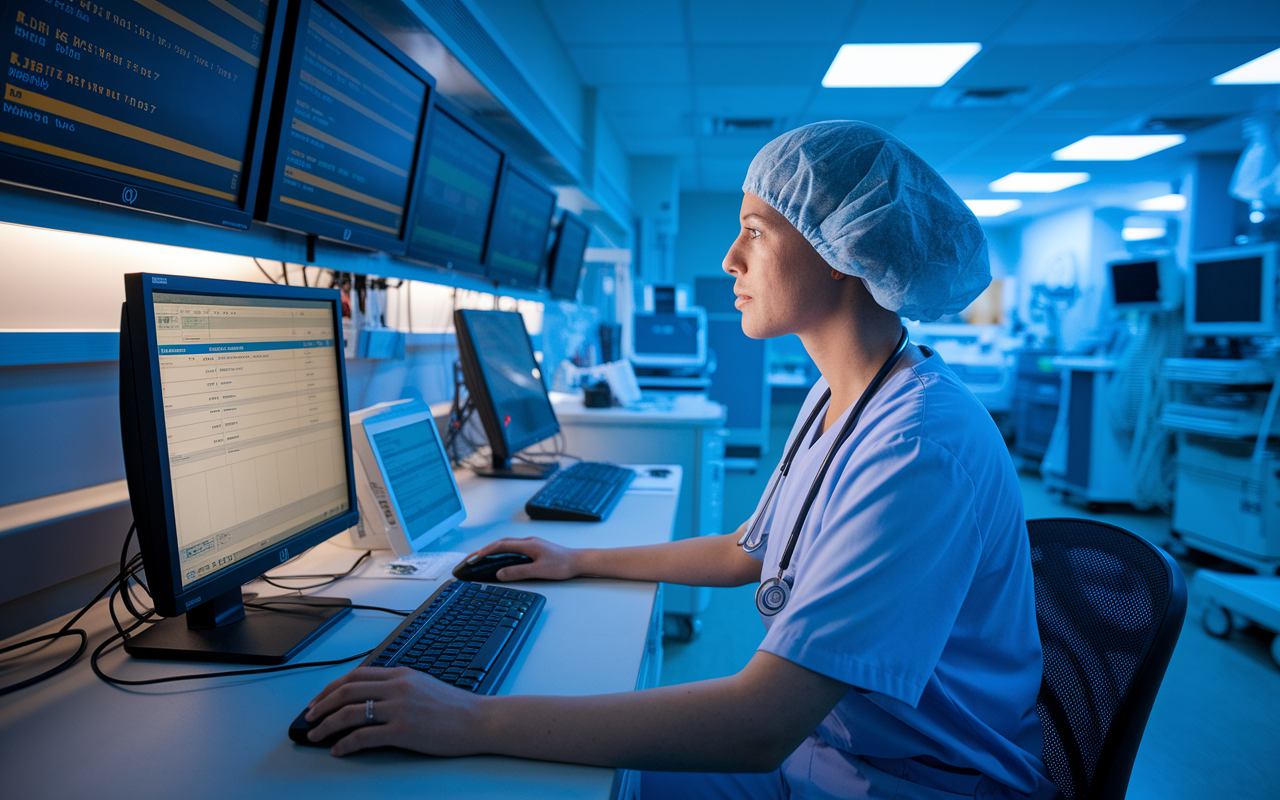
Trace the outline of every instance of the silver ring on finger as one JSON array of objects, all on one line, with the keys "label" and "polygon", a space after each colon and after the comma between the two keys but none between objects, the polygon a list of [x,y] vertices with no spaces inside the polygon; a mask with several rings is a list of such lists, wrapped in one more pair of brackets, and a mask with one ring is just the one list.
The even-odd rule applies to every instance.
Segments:
[{"label": "silver ring on finger", "polygon": [[367,699],[365,706],[365,714],[366,718],[371,724],[376,722],[374,714],[374,699]]}]

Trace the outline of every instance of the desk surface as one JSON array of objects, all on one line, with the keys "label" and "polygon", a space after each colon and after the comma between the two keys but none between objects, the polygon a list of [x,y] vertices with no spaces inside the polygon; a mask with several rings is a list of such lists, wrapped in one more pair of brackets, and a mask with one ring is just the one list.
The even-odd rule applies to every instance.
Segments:
[{"label": "desk surface", "polygon": [[[297,746],[286,738],[288,724],[320,688],[358,663],[243,678],[224,678],[131,688],[109,686],[92,675],[86,654],[74,667],[36,686],[0,698],[0,794],[6,797],[203,798],[515,797],[608,798],[617,790],[618,770],[495,757],[437,759],[404,752],[374,752],[338,759],[321,749]],[[637,686],[657,594],[657,584],[581,578],[570,582],[523,582],[511,584],[545,594],[547,606],[499,694],[590,694],[631,690]],[[533,522],[523,513],[523,503],[541,485],[535,481],[478,479],[459,476],[469,519],[431,549],[469,552],[499,537],[537,535],[567,546],[614,546],[656,543],[670,538],[678,494],[670,487],[630,489],[605,523]],[[358,609],[295,659],[309,661],[339,658],[375,647],[399,621],[385,614]],[[314,593],[348,597],[360,603],[407,609],[415,608],[440,584],[434,581],[352,577]],[[103,670],[114,676],[134,679],[225,670],[227,666],[133,660],[117,648],[102,658]],[[46,656],[31,654],[19,659],[33,671],[0,670],[0,682],[7,683],[66,656],[72,646],[67,639]],[[90,631],[90,650],[104,639],[111,623],[101,602],[80,624]],[[328,559],[357,555],[326,544]],[[55,630],[63,619],[16,638]],[[273,593],[265,584],[251,584],[246,590]]]}]

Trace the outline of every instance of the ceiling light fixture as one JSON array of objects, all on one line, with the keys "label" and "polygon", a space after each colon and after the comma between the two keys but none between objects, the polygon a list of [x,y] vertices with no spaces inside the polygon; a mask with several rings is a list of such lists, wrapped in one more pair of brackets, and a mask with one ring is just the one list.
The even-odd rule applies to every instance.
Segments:
[{"label": "ceiling light fixture", "polygon": [[1014,172],[989,184],[989,190],[995,192],[1052,193],[1086,182],[1091,178],[1087,172],[1044,172],[1040,173]]},{"label": "ceiling light fixture", "polygon": [[828,88],[933,87],[942,86],[982,49],[980,43],[952,43],[946,44],[843,44],[822,79],[822,86]]},{"label": "ceiling light fixture", "polygon": [[1183,143],[1187,138],[1182,134],[1156,134],[1152,135],[1091,135],[1052,153],[1052,159],[1059,161],[1129,161],[1138,159]]},{"label": "ceiling light fixture", "polygon": [[1125,241],[1145,241],[1164,238],[1167,234],[1167,229],[1162,227],[1124,227],[1121,232],[1121,238]]},{"label": "ceiling light fixture", "polygon": [[1280,83],[1280,48],[1279,48],[1213,78],[1211,83],[1216,85],[1231,84],[1273,84]]},{"label": "ceiling light fixture", "polygon": [[1145,211],[1183,211],[1187,206],[1187,198],[1180,194],[1168,194],[1139,201],[1136,205],[1137,209]]},{"label": "ceiling light fixture", "polygon": [[972,200],[963,200],[976,217],[982,218],[998,217],[1019,209],[1023,204],[1021,200],[1015,199],[976,199]]}]

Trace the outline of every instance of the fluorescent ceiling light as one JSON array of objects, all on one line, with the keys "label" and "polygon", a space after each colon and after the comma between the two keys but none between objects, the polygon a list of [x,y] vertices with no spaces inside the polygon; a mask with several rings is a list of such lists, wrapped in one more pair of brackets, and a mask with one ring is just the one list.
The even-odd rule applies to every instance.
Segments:
[{"label": "fluorescent ceiling light", "polygon": [[1053,153],[1052,158],[1058,161],[1126,161],[1135,160],[1182,143],[1187,139],[1184,134],[1158,134],[1154,135],[1091,135]]},{"label": "fluorescent ceiling light", "polygon": [[1160,227],[1124,227],[1121,232],[1121,238],[1125,241],[1142,241],[1163,238],[1167,232],[1166,228]]},{"label": "fluorescent ceiling light", "polygon": [[1087,172],[1048,172],[1038,173],[1014,172],[989,184],[989,190],[995,192],[1051,193],[1086,182],[1091,178]]},{"label": "fluorescent ceiling light", "polygon": [[953,43],[947,44],[843,44],[822,80],[822,86],[829,88],[879,87],[936,87],[944,85],[952,76],[981,50],[980,43]]},{"label": "fluorescent ceiling light", "polygon": [[1182,194],[1167,194],[1139,201],[1136,206],[1139,210],[1150,211],[1181,211],[1186,209],[1188,199]]},{"label": "fluorescent ceiling light", "polygon": [[1280,49],[1276,49],[1253,60],[1217,76],[1212,79],[1212,84],[1273,84],[1280,83]]},{"label": "fluorescent ceiling light", "polygon": [[964,200],[966,204],[976,216],[981,218],[998,217],[1021,208],[1023,204],[1021,200],[1015,199],[979,199],[975,200]]}]

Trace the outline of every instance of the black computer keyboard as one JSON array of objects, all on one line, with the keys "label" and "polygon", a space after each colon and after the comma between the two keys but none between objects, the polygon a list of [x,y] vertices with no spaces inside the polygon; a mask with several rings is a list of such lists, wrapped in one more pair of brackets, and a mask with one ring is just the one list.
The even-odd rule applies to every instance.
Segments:
[{"label": "black computer keyboard", "polygon": [[541,490],[525,504],[526,511],[533,520],[601,521],[608,517],[635,476],[634,470],[612,464],[595,462],[579,462],[553,476]]},{"label": "black computer keyboard", "polygon": [[[387,667],[406,666],[424,672],[468,691],[488,695],[496,691],[526,639],[545,603],[545,597],[540,594],[487,584],[453,581],[442,588],[414,612],[363,662],[362,666]],[[329,747],[346,732],[341,732],[319,742],[307,741],[306,734],[312,726],[305,721],[305,710],[290,726],[289,737],[300,744]]]}]

